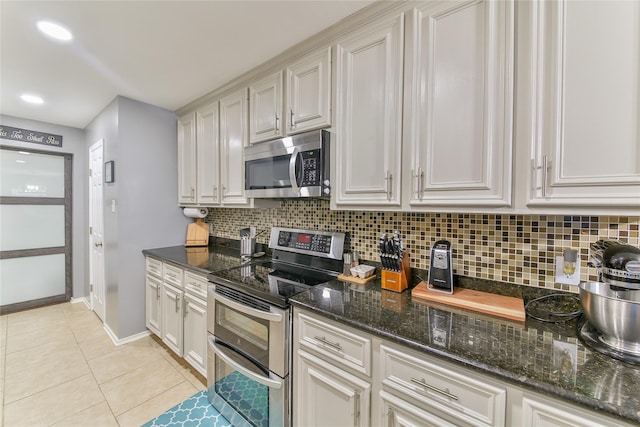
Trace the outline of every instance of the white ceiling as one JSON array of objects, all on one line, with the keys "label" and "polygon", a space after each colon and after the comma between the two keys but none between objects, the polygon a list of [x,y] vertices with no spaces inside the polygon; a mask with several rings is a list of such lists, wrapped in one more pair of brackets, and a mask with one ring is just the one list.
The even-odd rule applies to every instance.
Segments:
[{"label": "white ceiling", "polygon": [[[116,95],[122,95],[173,111],[216,88],[371,3],[367,0],[280,1],[13,1],[0,0],[0,113],[35,120],[80,128],[85,128]],[[52,41],[36,30],[36,22],[42,19],[52,20],[67,27],[75,38],[67,43]],[[34,93],[44,98],[44,105],[28,105],[19,98],[22,93]]]}]

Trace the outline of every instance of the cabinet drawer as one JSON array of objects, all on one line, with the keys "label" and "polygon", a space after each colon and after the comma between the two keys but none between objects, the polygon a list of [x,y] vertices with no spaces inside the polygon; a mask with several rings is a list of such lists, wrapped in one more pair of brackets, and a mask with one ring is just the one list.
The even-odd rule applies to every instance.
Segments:
[{"label": "cabinet drawer", "polygon": [[206,301],[207,295],[207,289],[209,284],[208,280],[204,277],[189,271],[184,271],[184,286],[186,291]]},{"label": "cabinet drawer", "polygon": [[493,385],[485,380],[481,381],[477,379],[471,374],[460,370],[452,371],[439,364],[431,363],[423,356],[419,358],[395,349],[381,345],[380,351],[383,387],[392,393],[402,398],[415,402],[426,409],[435,409],[446,415],[455,419],[455,424],[460,425],[504,426],[506,414],[506,389]]},{"label": "cabinet drawer", "polygon": [[168,283],[181,288],[183,287],[183,270],[180,268],[170,264],[163,263],[163,280]]},{"label": "cabinet drawer", "polygon": [[329,323],[298,312],[298,337],[300,346],[306,348],[331,360],[338,366],[350,368],[371,377],[371,340],[355,333],[349,332],[345,326]]},{"label": "cabinet drawer", "polygon": [[150,275],[158,277],[158,278],[162,278],[162,262],[159,260],[153,258],[147,257],[146,258],[146,270]]}]

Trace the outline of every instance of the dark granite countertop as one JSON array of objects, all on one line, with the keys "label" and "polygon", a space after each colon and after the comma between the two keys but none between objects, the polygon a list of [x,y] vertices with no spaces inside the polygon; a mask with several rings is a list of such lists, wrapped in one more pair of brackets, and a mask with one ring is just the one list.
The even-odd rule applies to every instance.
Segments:
[{"label": "dark granite countertop", "polygon": [[[336,280],[313,288],[292,298],[292,304],[380,337],[467,367],[519,386],[620,417],[628,422],[640,424],[640,366],[619,361],[599,353],[584,345],[577,334],[581,318],[562,323],[546,323],[528,317],[524,324],[420,300],[412,300],[410,290],[397,293],[380,288],[380,282],[376,279],[365,285],[360,285]],[[193,247],[177,246],[143,250],[143,254],[176,264],[205,274],[236,266],[241,262],[237,241],[216,240],[207,247]],[[459,277],[456,285],[479,290],[524,298],[525,302],[553,292],[548,290]],[[576,302],[564,299],[566,305],[555,309],[571,311]],[[414,274],[414,285],[421,279]]]},{"label": "dark granite countertop", "polygon": [[[364,286],[335,280],[293,297],[292,304],[383,338],[452,362],[456,362],[475,370],[519,386],[620,417],[628,422],[640,424],[640,365],[632,365],[601,354],[584,345],[577,335],[578,328],[583,323],[581,318],[562,323],[547,323],[528,317],[524,324],[412,298],[410,290],[398,293],[382,289],[377,278]],[[552,292],[530,287],[502,284],[501,288],[512,296],[522,296],[525,302]],[[488,284],[466,278],[463,286],[495,293],[506,293],[495,289],[486,289]],[[577,308],[579,304],[576,300],[561,298]]]},{"label": "dark granite countertop", "polygon": [[217,240],[207,246],[201,247],[187,247],[183,245],[162,248],[146,249],[142,251],[143,255],[154,257],[164,261],[168,261],[189,269],[206,274],[237,266],[241,263],[241,260],[238,241],[229,241]]}]

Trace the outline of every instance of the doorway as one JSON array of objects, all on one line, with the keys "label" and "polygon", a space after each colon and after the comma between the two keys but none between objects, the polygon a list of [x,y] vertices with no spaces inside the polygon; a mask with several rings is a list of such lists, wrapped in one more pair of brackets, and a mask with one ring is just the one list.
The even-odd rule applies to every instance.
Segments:
[{"label": "doorway", "polygon": [[103,201],[103,140],[101,139],[90,147],[89,152],[89,163],[90,167],[89,182],[89,198],[90,202],[89,211],[89,215],[90,237],[89,242],[90,258],[90,302],[91,308],[104,323],[105,309],[104,262],[104,224]]},{"label": "doorway", "polygon": [[72,207],[72,155],[9,147],[0,147],[0,314],[4,314],[70,300],[72,292],[72,242],[71,237]]}]

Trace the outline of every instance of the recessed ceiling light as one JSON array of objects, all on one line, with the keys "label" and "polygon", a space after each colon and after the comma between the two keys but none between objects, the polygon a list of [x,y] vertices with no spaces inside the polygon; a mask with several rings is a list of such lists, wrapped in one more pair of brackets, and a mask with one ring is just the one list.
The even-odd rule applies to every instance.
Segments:
[{"label": "recessed ceiling light", "polygon": [[48,21],[39,21],[37,24],[38,29],[46,35],[55,39],[63,41],[68,41],[72,39],[72,33],[64,27],[58,24]]},{"label": "recessed ceiling light", "polygon": [[21,99],[26,102],[33,104],[43,104],[44,100],[40,97],[35,95],[27,94],[23,94],[22,96],[21,94]]}]

